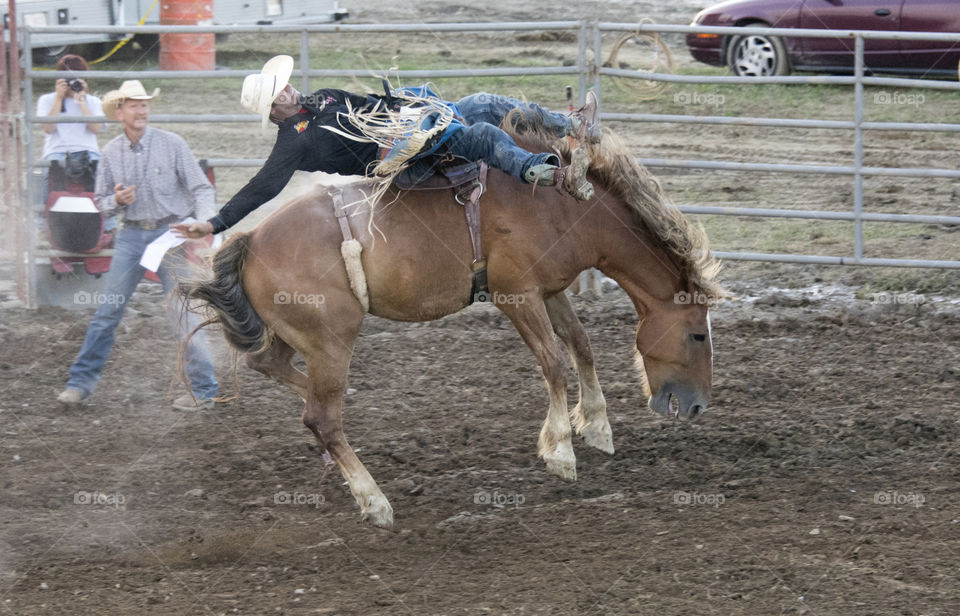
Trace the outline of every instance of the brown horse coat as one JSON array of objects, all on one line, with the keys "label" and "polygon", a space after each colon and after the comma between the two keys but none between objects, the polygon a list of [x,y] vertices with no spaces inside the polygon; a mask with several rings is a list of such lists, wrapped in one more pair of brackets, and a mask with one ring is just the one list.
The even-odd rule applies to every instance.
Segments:
[{"label": "brown horse coat", "polygon": [[[617,281],[632,299],[640,317],[636,346],[651,407],[664,414],[673,407],[685,418],[705,411],[710,391],[712,353],[707,302],[720,295],[704,235],[663,199],[658,185],[609,132],[599,146],[590,148],[595,197],[584,204],[550,188],[533,189],[491,169],[481,207],[484,252],[487,258],[489,287],[495,303],[512,321],[541,364],[551,400],[538,445],[550,471],[568,480],[576,475],[567,407],[564,344],[571,353],[579,373],[581,401],[572,412],[574,427],[594,447],[613,453],[612,437],[587,338],[563,291],[583,269],[596,267]],[[380,526],[392,526],[392,508],[345,438],[342,428],[342,397],[353,347],[366,311],[351,291],[340,249],[342,237],[329,194],[315,194],[292,201],[249,233],[233,238],[215,257],[213,279],[184,285],[184,295],[211,305],[231,344],[248,353],[249,364],[295,389],[306,401],[303,420],[340,467],[364,515]],[[368,205],[355,205],[350,229],[363,246],[362,261],[368,287],[371,314],[400,321],[434,320],[462,309],[470,303],[472,250],[462,208],[445,192],[397,192],[391,189],[376,207],[371,224]],[[370,186],[363,182],[344,188],[344,203],[360,200]],[[548,145],[545,134],[529,126],[528,150]],[[302,353],[308,367],[305,375],[289,364],[294,351]]]}]

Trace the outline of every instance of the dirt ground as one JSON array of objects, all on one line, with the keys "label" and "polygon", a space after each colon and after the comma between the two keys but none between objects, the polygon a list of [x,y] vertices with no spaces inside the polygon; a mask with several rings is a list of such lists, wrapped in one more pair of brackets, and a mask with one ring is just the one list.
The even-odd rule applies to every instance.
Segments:
[{"label": "dirt ground", "polygon": [[[170,400],[181,392],[158,287],[144,283],[130,305],[99,389],[81,410],[66,412],[55,404],[91,314],[55,309],[27,311],[11,305],[9,284],[0,290],[0,614],[280,614],[383,615],[568,614],[950,616],[960,613],[960,423],[960,302],[956,296],[889,294],[856,299],[853,289],[831,281],[862,282],[863,270],[731,264],[722,278],[737,298],[713,311],[714,394],[709,413],[694,423],[665,420],[646,409],[631,353],[637,313],[619,290],[573,301],[594,345],[617,451],[612,457],[575,442],[579,480],[568,484],[547,473],[534,453],[547,402],[540,370],[508,320],[490,307],[477,306],[437,322],[409,326],[369,317],[357,344],[345,406],[346,435],[395,508],[396,526],[391,532],[366,525],[336,468],[326,466],[298,415],[303,405],[295,395],[241,366],[233,379],[233,357],[218,334],[211,335],[224,395],[240,394],[214,411],[188,415],[171,409]],[[559,4],[537,1],[522,3],[379,2],[376,9],[343,0],[357,21],[565,19],[591,15],[622,22],[653,12],[660,22],[685,23],[699,7],[691,3],[605,2]],[[639,156],[795,161],[849,161],[850,148],[809,131],[784,146],[748,129],[681,128],[669,131],[629,130],[626,137]],[[657,171],[675,202],[701,191],[730,204],[844,209],[849,202],[849,180]],[[879,135],[867,152],[869,164],[955,167],[955,142],[935,135],[912,139]],[[868,183],[868,198],[896,200],[897,211],[953,214],[957,201],[948,182],[886,179]],[[956,229],[931,227],[910,255],[956,259]],[[199,144],[190,140],[198,156],[265,154],[269,139],[244,148]],[[881,242],[888,257],[908,248]]]},{"label": "dirt ground", "polygon": [[[155,286],[143,285],[121,329],[101,386],[83,410],[65,413],[54,401],[85,331],[87,316],[56,309],[0,311],[2,522],[0,526],[0,603],[7,614],[649,614],[746,614],[951,615],[960,612],[960,586],[957,582],[960,432],[957,421],[960,354],[957,300],[931,297],[920,306],[733,287],[742,298],[714,311],[715,393],[710,412],[695,424],[665,420],[646,409],[630,353],[636,314],[620,292],[574,302],[598,353],[598,371],[606,394],[617,452],[611,457],[575,442],[579,480],[568,484],[545,472],[534,452],[547,401],[538,368],[508,321],[490,307],[474,307],[439,322],[411,326],[370,318],[365,325],[352,366],[345,416],[348,437],[396,510],[396,529],[387,532],[364,524],[338,472],[326,467],[301,421],[297,397],[241,367],[242,396],[212,412],[185,414],[171,410],[175,359]],[[224,391],[233,392],[229,353],[217,338]]]}]

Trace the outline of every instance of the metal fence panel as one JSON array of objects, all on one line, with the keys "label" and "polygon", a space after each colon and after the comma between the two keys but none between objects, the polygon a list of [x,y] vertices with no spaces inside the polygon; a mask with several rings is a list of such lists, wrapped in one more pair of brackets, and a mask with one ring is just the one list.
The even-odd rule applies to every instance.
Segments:
[{"label": "metal fence panel", "polygon": [[[960,124],[936,123],[864,122],[864,86],[879,86],[960,90],[960,84],[933,80],[871,77],[864,74],[864,40],[873,39],[959,41],[959,34],[871,31],[841,31],[810,29],[708,27],[582,21],[403,24],[330,24],[267,26],[114,26],[107,27],[57,26],[24,28],[20,46],[29,50],[31,35],[65,33],[300,33],[299,68],[293,72],[307,91],[310,78],[370,76],[368,69],[310,69],[309,34],[320,33],[431,32],[472,32],[570,30],[577,35],[578,60],[575,66],[386,71],[387,76],[424,79],[469,76],[578,75],[578,101],[582,104],[590,81],[602,103],[602,76],[674,83],[709,84],[824,84],[853,85],[855,113],[851,121],[830,120],[647,114],[601,113],[602,120],[634,122],[672,122],[694,124],[816,128],[853,131],[854,163],[846,166],[754,163],[707,160],[637,159],[648,166],[786,173],[848,175],[853,178],[854,200],[851,211],[781,210],[766,208],[726,208],[693,204],[680,206],[684,212],[708,215],[726,215],[850,221],[854,223],[853,257],[784,254],[717,252],[719,258],[734,260],[759,260],[773,262],[898,267],[960,268],[960,260],[884,259],[863,257],[863,222],[916,222],[958,225],[960,217],[863,212],[863,177],[875,176],[960,178],[960,170],[917,168],[866,167],[863,163],[863,139],[865,130],[960,132]],[[760,34],[799,38],[835,37],[855,39],[855,63],[853,76],[808,76],[750,77],[677,75],[602,67],[602,34],[608,32],[677,33],[697,32],[736,36],[750,31]],[[34,117],[33,79],[68,77],[66,72],[33,70],[31,54],[23,53],[23,79],[26,169],[31,170],[47,165],[35,159],[32,140],[32,125],[54,122],[98,122],[105,118],[60,116],[56,119]],[[245,114],[158,114],[150,118],[155,122],[203,122],[248,123],[260,121],[257,116]],[[148,70],[135,73],[138,78],[175,78],[243,77],[257,70],[177,71]],[[35,232],[31,232],[23,253],[33,277],[37,257],[68,256],[57,251],[36,252]],[[210,159],[211,166],[260,166],[263,159]],[[23,206],[26,217],[35,215],[35,191],[29,181]],[[100,71],[97,76],[120,79],[134,76],[130,71]],[[587,49],[593,50],[593,64],[587,62]],[[36,280],[31,278],[29,286],[32,295]]]}]

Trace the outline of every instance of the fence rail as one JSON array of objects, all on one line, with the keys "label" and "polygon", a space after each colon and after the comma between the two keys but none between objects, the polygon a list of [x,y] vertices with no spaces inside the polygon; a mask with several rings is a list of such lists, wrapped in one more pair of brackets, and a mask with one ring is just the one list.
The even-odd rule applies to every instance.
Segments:
[{"label": "fence rail", "polygon": [[[854,223],[853,256],[799,255],[717,251],[717,256],[731,260],[756,260],[790,263],[902,267],[960,268],[959,260],[891,259],[863,257],[863,222],[903,222],[960,225],[960,217],[863,212],[863,177],[873,176],[960,178],[960,169],[867,167],[863,161],[864,130],[885,130],[960,133],[960,124],[864,121],[864,86],[960,90],[960,84],[936,80],[874,77],[864,74],[864,40],[882,39],[921,41],[959,41],[960,34],[802,29],[713,27],[579,21],[400,24],[333,24],[266,26],[125,26],[96,27],[72,26],[25,27],[22,31],[21,49],[30,49],[30,36],[48,33],[250,33],[254,34],[299,33],[301,38],[299,65],[293,74],[308,92],[310,78],[372,76],[368,69],[310,69],[309,35],[322,33],[483,32],[560,30],[576,32],[578,55],[576,65],[426,70],[383,70],[385,77],[426,79],[468,76],[578,75],[578,101],[583,102],[589,82],[602,100],[602,76],[686,84],[828,84],[853,86],[854,117],[845,121],[835,120],[705,116],[667,114],[601,113],[603,121],[733,125],[809,129],[852,130],[854,155],[853,165],[821,165],[642,158],[638,161],[653,167],[809,174],[845,175],[853,177],[853,205],[850,211],[796,210],[711,206],[696,204],[679,206],[685,212],[706,215],[767,217],[848,221]],[[855,60],[853,76],[816,76],[750,77],[681,75],[603,67],[602,34],[628,32],[659,34],[711,33],[728,36],[752,33],[793,38],[842,38],[854,40]],[[46,165],[35,159],[31,132],[32,125],[56,122],[100,122],[105,118],[63,116],[53,119],[34,116],[33,80],[68,77],[71,73],[34,70],[30,53],[23,53],[23,80],[26,166],[30,171]],[[97,77],[123,79],[235,77],[239,79],[259,69],[200,71],[97,71]],[[151,122],[195,122],[250,123],[259,121],[258,116],[243,114],[159,114],[151,116]],[[69,255],[55,251],[37,251],[34,229],[24,255],[34,277],[36,258]],[[210,166],[251,167],[262,165],[262,159],[209,159]],[[23,212],[33,216],[36,196],[32,182],[28,182]],[[29,280],[29,289],[35,289],[36,279]],[[592,61],[588,60],[588,49],[593,51]]]}]

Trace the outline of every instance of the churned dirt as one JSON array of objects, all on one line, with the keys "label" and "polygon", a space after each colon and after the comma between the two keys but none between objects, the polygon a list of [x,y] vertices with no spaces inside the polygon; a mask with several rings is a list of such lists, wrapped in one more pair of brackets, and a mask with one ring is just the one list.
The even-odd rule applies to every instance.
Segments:
[{"label": "churned dirt", "polygon": [[[347,436],[395,509],[396,526],[391,532],[366,525],[336,468],[326,466],[299,416],[302,404],[295,395],[241,366],[234,380],[232,355],[216,332],[210,332],[224,396],[239,395],[211,412],[188,414],[171,410],[170,401],[182,392],[158,287],[144,283],[128,309],[100,387],[83,408],[67,412],[55,404],[91,314],[55,309],[27,311],[11,306],[9,284],[0,290],[0,614],[288,614],[375,615],[569,614],[951,616],[960,613],[960,424],[960,305],[954,297],[894,292],[855,298],[851,289],[814,283],[861,276],[857,271],[761,266],[728,268],[725,278],[737,298],[713,311],[714,393],[709,412],[694,424],[663,419],[645,408],[632,353],[636,313],[619,290],[573,300],[595,348],[617,451],[612,457],[575,442],[579,480],[570,484],[546,473],[534,450],[547,403],[539,368],[509,322],[493,308],[478,305],[438,322],[410,325],[368,318],[357,344],[344,411]],[[659,22],[687,23],[697,7],[689,3],[517,3],[383,2],[349,7],[359,21],[568,19],[588,16],[626,22],[660,9]],[[786,149],[762,135],[678,127],[671,131],[625,131],[638,156],[705,158],[718,153],[745,160],[847,162],[851,152],[808,131]],[[679,203],[691,185],[736,204],[770,204],[770,193],[782,195],[784,206],[806,207],[826,190],[822,208],[845,209],[850,181],[663,172],[664,184]],[[934,136],[898,141],[894,134],[866,153],[873,164],[953,165],[955,146]],[[879,180],[867,187],[907,205],[898,211],[949,212],[956,202],[944,183]],[[914,255],[956,259],[956,229],[931,227],[923,231],[935,245]]]},{"label": "churned dirt", "polygon": [[[630,352],[636,313],[620,292],[574,302],[597,351],[617,452],[611,457],[575,442],[579,480],[568,484],[545,472],[534,452],[547,401],[538,368],[508,321],[490,307],[474,307],[439,322],[411,326],[369,318],[356,348],[345,410],[347,436],[396,509],[396,528],[391,532],[366,526],[335,467],[327,467],[299,419],[300,399],[242,367],[238,373],[243,395],[212,412],[187,414],[171,410],[169,401],[176,393],[175,358],[155,286],[144,285],[121,329],[101,386],[84,409],[66,413],[53,402],[84,334],[87,316],[55,309],[0,311],[2,510],[0,529],[0,605],[10,614],[679,614],[957,614],[960,590],[956,578],[960,465],[957,304],[944,298],[859,300],[735,287],[743,298],[714,311],[715,391],[710,412],[695,424],[665,420],[646,410]],[[233,391],[229,352],[215,339],[225,394]]]}]

